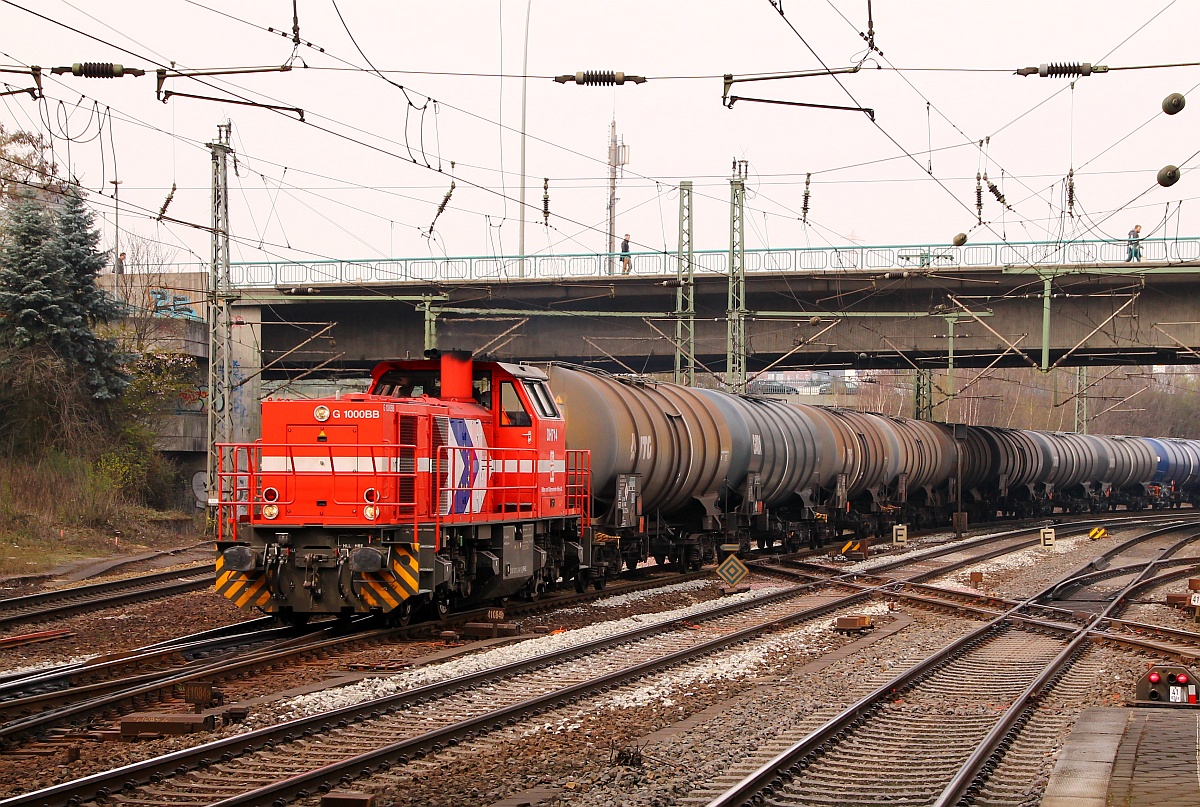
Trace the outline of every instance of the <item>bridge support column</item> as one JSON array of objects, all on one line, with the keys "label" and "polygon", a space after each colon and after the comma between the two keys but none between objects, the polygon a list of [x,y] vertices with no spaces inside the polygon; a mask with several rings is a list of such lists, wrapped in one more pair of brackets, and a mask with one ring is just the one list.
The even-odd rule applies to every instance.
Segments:
[{"label": "bridge support column", "polygon": [[1048,372],[1050,368],[1050,322],[1052,290],[1052,278],[1045,274],[1042,278],[1043,282],[1043,301],[1042,346],[1042,355],[1040,369],[1044,372]]},{"label": "bridge support column", "polygon": [[437,335],[436,322],[439,311],[432,306],[433,298],[425,297],[419,307],[424,315],[424,350],[427,356],[432,351],[437,350]]}]

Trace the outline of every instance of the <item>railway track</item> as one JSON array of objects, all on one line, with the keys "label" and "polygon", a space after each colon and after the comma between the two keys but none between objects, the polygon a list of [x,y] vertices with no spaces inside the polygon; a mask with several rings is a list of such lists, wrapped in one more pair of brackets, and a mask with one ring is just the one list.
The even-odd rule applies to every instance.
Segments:
[{"label": "railway track", "polygon": [[[367,771],[380,772],[449,749],[462,742],[477,742],[486,734],[609,687],[616,687],[670,664],[681,664],[757,635],[876,596],[912,599],[963,612],[994,626],[979,636],[982,645],[992,645],[989,670],[998,658],[1014,657],[1004,643],[1028,635],[1057,648],[1074,645],[1074,654],[1087,637],[1118,628],[1137,631],[1136,624],[1109,619],[1081,623],[1079,611],[1029,600],[1020,603],[987,595],[945,591],[914,580],[938,575],[932,567],[903,579],[873,571],[871,575],[835,575],[807,570],[796,573],[827,578],[821,585],[845,588],[843,596],[823,595],[824,603],[781,619],[777,616],[713,640],[686,647],[664,645],[646,652],[645,661],[623,670],[599,664],[597,655],[567,663],[577,666],[537,669],[497,668],[478,673],[481,681],[505,682],[520,674],[508,699],[500,699],[494,682],[484,696],[453,690],[476,684],[475,679],[428,686],[369,703],[246,734],[37,793],[0,802],[4,805],[82,803],[91,798],[111,796],[129,804],[238,804],[285,803],[353,780]],[[274,779],[245,794],[246,783],[261,781],[250,772],[274,769]],[[630,637],[621,637],[626,644],[620,651],[593,649],[594,654],[629,655]],[[983,695],[1001,703],[1010,690],[987,690]],[[280,776],[278,766],[295,764],[295,776]],[[544,694],[512,700],[531,691],[536,681]],[[401,730],[411,732],[414,724],[424,732],[399,740]],[[901,568],[904,558],[888,560],[890,571]],[[930,559],[924,555],[907,560],[929,565]],[[460,695],[465,706],[484,712],[458,710]],[[1038,664],[1050,650],[1044,649],[1035,654]],[[962,558],[947,559],[942,572]],[[961,675],[971,675],[969,666],[958,669]],[[539,658],[534,667],[552,662]],[[330,746],[340,749],[329,759]],[[1022,542],[1010,542],[1008,552]]]},{"label": "railway track", "polygon": [[17,624],[60,617],[101,608],[109,608],[129,603],[155,599],[211,587],[215,568],[212,563],[188,568],[162,572],[125,579],[79,586],[0,600],[0,629]]},{"label": "railway track", "polygon": [[[1077,592],[1091,582],[1110,580],[1076,571],[1015,606],[962,639],[933,654],[806,732],[801,738],[727,788],[697,794],[687,802],[719,807],[777,801],[781,803],[864,805],[885,801],[950,806],[987,788],[995,795],[1018,787],[1015,779],[999,779],[993,775],[1032,720],[1035,727],[1005,768],[1006,777],[1028,772],[1033,747],[1038,735],[1056,722],[1048,711],[1039,717],[1038,705],[1057,684],[1062,673],[1084,652],[1095,627],[1120,608],[1132,593],[1153,579],[1155,570],[1183,547],[1198,540],[1198,534],[1186,534],[1123,575],[1133,578],[1117,590],[1103,590],[1072,600],[1069,605],[1094,604],[1090,610],[1059,609],[1066,620],[1026,622],[1021,615],[1072,582]],[[1115,557],[1175,531],[1189,532],[1194,523],[1158,528],[1102,553],[1103,558]],[[870,768],[871,776],[854,775]]]},{"label": "railway track", "polygon": [[[365,736],[364,745],[359,746],[354,742],[347,742],[344,733],[351,723],[362,719],[356,712],[348,713],[343,710],[332,716],[322,716],[310,719],[318,722],[295,725],[286,730],[278,728],[264,729],[255,734],[261,737],[266,737],[258,748],[265,748],[269,742],[279,746],[281,741],[292,743],[300,741],[306,732],[311,735],[312,742],[322,746],[313,738],[324,734],[324,729],[317,729],[318,725],[332,724],[337,728],[337,747],[364,749],[371,746],[379,746],[379,736],[394,736],[401,727],[389,724],[383,729],[370,729]],[[160,764],[168,771],[193,770],[197,767],[214,767],[218,779],[225,778],[227,783],[231,777],[240,782],[248,781],[243,777],[230,775],[229,765],[236,759],[240,759],[246,748],[244,739],[237,739],[227,742],[231,745],[209,745],[193,753],[187,753],[185,758],[176,755]],[[433,740],[425,746],[400,746],[390,749],[395,759],[408,758],[409,754],[402,751],[406,749],[414,754],[422,754],[422,748],[433,748],[440,744],[443,748],[450,747],[450,741],[468,731],[478,732],[479,728],[488,725],[508,725],[509,719],[517,719],[515,713],[506,712],[499,716],[494,709],[487,713],[488,717],[480,718],[471,725],[475,725],[476,729],[464,729],[460,724],[467,720],[452,723],[456,728],[438,740]],[[395,719],[399,723],[411,722],[413,712],[413,705],[424,705],[421,700],[436,697],[437,693],[422,688],[418,691],[401,696],[402,701],[390,700],[379,701],[370,705],[372,712],[380,712],[391,709],[396,709],[402,713]],[[826,603],[834,603],[828,608],[842,608],[854,602],[861,602],[872,593],[872,586],[864,587],[850,584],[853,591],[841,597],[828,599]],[[169,786],[164,782],[157,785],[155,790],[147,794],[148,800],[143,803],[183,800],[187,801],[186,794],[175,791],[168,793],[164,789]],[[121,774],[135,776],[129,781],[137,781],[137,777],[163,777],[162,770],[138,769],[125,771]],[[440,699],[436,710],[422,711],[422,728],[428,728],[426,713],[435,711],[439,715],[457,715],[457,711],[448,708]],[[115,793],[113,782],[103,783],[92,782],[84,787],[95,787],[91,794],[81,796],[77,791],[72,795],[82,797],[90,797],[102,789],[107,789],[110,794]],[[121,799],[133,803],[139,803],[138,799],[126,786],[126,782],[119,782],[118,787],[126,789],[126,793],[122,793]],[[332,764],[329,760],[307,759],[305,764],[325,770]],[[270,794],[260,790],[238,803],[256,803]],[[779,618],[774,618],[765,624],[769,627],[758,626],[756,630],[779,629],[782,623]],[[513,679],[517,672],[514,668],[497,671],[502,681]],[[561,686],[564,679],[563,670],[557,670],[542,681],[557,681]],[[560,686],[552,692],[558,692],[564,699],[580,697],[578,693],[564,694],[564,687]],[[598,668],[594,658],[590,658],[585,668],[592,673]],[[660,647],[655,653],[657,657],[672,656],[672,652]],[[488,691],[488,705],[496,705],[494,691]],[[606,679],[603,687],[617,686],[617,679],[610,680]],[[626,675],[645,675],[647,670],[641,669],[632,674],[626,671]],[[527,706],[521,709],[545,709],[545,705]],[[839,581],[833,580],[821,585],[841,585]],[[223,758],[224,765],[215,765],[214,760]],[[54,803],[55,794],[45,794],[53,800],[47,803]],[[43,803],[35,801],[24,802],[14,801],[10,803]],[[296,757],[295,748],[291,747],[289,753]],[[275,784],[264,784],[264,788],[273,788]],[[306,788],[293,789],[293,795]],[[707,652],[713,652],[715,646],[709,646]],[[505,710],[515,709],[515,706],[505,706]],[[886,581],[888,585],[894,584],[894,579]],[[221,786],[213,784],[201,789]],[[627,647],[622,656],[629,656]],[[456,685],[464,687],[464,682],[460,681]],[[388,754],[384,753],[382,760],[386,761]],[[493,718],[502,718],[488,723]],[[357,756],[352,754],[349,758],[353,759]],[[234,751],[234,747],[238,747],[238,751]],[[208,760],[208,764],[204,764],[204,760]],[[148,765],[153,766],[152,760]],[[275,766],[276,762],[269,765]],[[914,559],[908,558],[910,562]],[[298,758],[305,756],[301,754]]]},{"label": "railway track", "polygon": [[[485,618],[486,609],[456,614],[440,622],[380,629],[368,618],[351,625],[333,622],[315,623],[307,630],[268,627],[270,619],[252,621],[249,632],[229,634],[229,627],[189,641],[175,641],[91,663],[70,665],[60,670],[44,671],[0,683],[0,746],[9,747],[28,739],[42,737],[59,726],[80,726],[100,714],[118,714],[169,701],[179,702],[186,683],[201,681],[214,684],[301,662],[307,658],[320,657],[325,663],[374,643],[402,642]],[[650,576],[606,587],[603,592],[567,593],[533,602],[509,603],[508,616],[527,615],[600,598],[706,577],[701,573]]]}]

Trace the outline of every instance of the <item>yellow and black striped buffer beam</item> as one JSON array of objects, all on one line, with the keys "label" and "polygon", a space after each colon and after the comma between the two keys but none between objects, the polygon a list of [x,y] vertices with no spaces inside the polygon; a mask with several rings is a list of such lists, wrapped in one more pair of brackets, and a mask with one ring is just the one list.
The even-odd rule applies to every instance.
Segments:
[{"label": "yellow and black striped buffer beam", "polygon": [[387,571],[362,574],[358,587],[358,595],[361,601],[370,608],[380,608],[387,612],[398,606],[401,601],[418,593],[419,589],[419,567],[416,547],[393,547],[391,562]]},{"label": "yellow and black striped buffer beam", "polygon": [[215,586],[217,592],[235,603],[238,607],[245,608],[256,606],[273,612],[269,587],[267,586],[265,575],[260,572],[250,573],[239,572],[225,569],[225,561],[223,556],[218,555],[215,564],[216,575]]}]

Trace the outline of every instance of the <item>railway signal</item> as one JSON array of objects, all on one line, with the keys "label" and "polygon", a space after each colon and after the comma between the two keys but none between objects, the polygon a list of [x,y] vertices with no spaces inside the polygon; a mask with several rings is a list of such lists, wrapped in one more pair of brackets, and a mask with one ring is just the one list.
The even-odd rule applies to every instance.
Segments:
[{"label": "railway signal", "polygon": [[1140,705],[1181,706],[1198,706],[1196,677],[1190,669],[1179,665],[1152,665],[1136,684],[1135,702]]}]

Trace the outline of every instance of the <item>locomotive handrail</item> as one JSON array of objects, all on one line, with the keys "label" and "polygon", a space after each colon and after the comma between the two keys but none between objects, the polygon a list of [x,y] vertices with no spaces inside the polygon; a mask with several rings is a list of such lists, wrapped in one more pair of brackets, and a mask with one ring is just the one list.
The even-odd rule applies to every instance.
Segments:
[{"label": "locomotive handrail", "polygon": [[[370,522],[379,527],[414,522],[424,515],[432,519],[439,546],[442,524],[483,522],[504,513],[527,512],[532,519],[542,516],[538,490],[539,451],[534,448],[439,446],[430,464],[418,460],[419,445],[402,443],[338,443],[320,444],[262,443],[218,443],[218,541],[237,541],[237,524],[289,524],[285,509],[297,504],[297,478],[327,476],[333,478],[326,507],[352,507],[350,513],[321,513],[321,519],[333,523],[342,520],[362,521],[361,512],[367,504],[376,508],[377,516]],[[563,474],[564,515],[581,516],[585,526],[590,519],[590,451],[569,450],[554,471]],[[455,468],[477,463],[485,471],[483,488],[448,477]],[[471,505],[465,512],[452,512],[456,499],[464,494]],[[279,517],[270,520],[262,513],[266,504],[282,508]],[[339,486],[338,480],[353,480],[354,498],[346,498],[350,484]],[[360,498],[368,488],[377,491],[375,500]],[[522,480],[505,478],[512,474],[529,474]],[[268,489],[274,489],[274,499],[263,496]],[[422,503],[429,513],[422,514]]]}]

